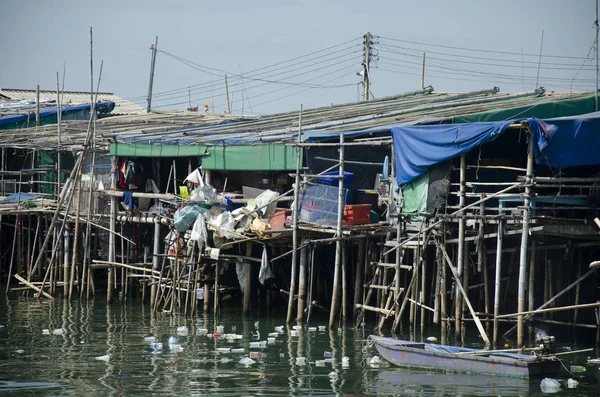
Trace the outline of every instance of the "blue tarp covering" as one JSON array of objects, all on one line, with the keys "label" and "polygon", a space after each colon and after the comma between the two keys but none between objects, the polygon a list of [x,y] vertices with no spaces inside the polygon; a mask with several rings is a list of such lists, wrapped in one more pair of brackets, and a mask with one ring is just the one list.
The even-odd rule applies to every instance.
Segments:
[{"label": "blue tarp covering", "polygon": [[[23,122],[28,120],[32,116],[27,114],[17,114],[4,117],[0,117],[0,124],[9,124]],[[111,101],[106,101],[95,104],[97,113],[103,114],[111,112],[115,108],[115,103]],[[83,104],[85,105],[70,106],[66,106],[61,108],[62,114],[64,115],[72,112],[90,109],[90,104]],[[57,113],[57,108],[52,108],[40,111],[40,116],[41,118],[58,114]]]},{"label": "blue tarp covering", "polygon": [[393,137],[397,180],[400,185],[406,184],[426,172],[430,166],[461,155],[468,152],[481,145],[492,141],[506,130],[512,123],[527,121],[533,134],[536,163],[558,168],[586,165],[600,164],[600,117],[585,117],[551,119],[546,122],[534,118],[528,119],[520,119],[498,122],[483,122],[460,124],[451,124],[407,127],[403,126],[394,127],[391,132]]}]

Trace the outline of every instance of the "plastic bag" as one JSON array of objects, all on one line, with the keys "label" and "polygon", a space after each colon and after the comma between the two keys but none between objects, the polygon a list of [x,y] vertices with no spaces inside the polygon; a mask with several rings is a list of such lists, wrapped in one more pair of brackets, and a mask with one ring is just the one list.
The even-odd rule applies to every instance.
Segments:
[{"label": "plastic bag", "polygon": [[265,281],[273,277],[272,270],[271,272],[270,266],[267,255],[266,247],[263,246],[263,251],[261,261],[261,266],[259,272],[259,279],[260,283],[264,285]]},{"label": "plastic bag", "polygon": [[192,205],[181,208],[175,212],[174,217],[174,228],[180,232],[183,232],[191,228],[194,223],[200,214],[201,215],[207,210],[197,205]]},{"label": "plastic bag", "polygon": [[215,189],[209,185],[200,185],[192,191],[190,195],[189,200],[196,203],[205,204],[211,204],[220,203],[219,197],[218,197]]},{"label": "plastic bag", "polygon": [[190,237],[190,241],[195,241],[197,244],[201,252],[208,239],[208,233],[204,216],[198,216],[195,221],[193,225],[192,230]]},{"label": "plastic bag", "polygon": [[209,221],[209,226],[215,229],[215,233],[219,236],[224,237],[228,239],[233,239],[235,236],[234,232],[237,222],[230,212],[225,211]]},{"label": "plastic bag", "polygon": [[255,202],[256,200],[256,205],[259,209],[259,212],[264,215],[269,215],[275,212],[276,204],[277,203],[273,202],[278,196],[279,198],[279,193],[273,191],[268,189],[266,190],[256,197]]},{"label": "plastic bag", "polygon": [[245,274],[244,270],[245,266],[247,266],[241,259],[237,259],[236,264],[236,272],[238,280],[242,294],[245,294]]}]

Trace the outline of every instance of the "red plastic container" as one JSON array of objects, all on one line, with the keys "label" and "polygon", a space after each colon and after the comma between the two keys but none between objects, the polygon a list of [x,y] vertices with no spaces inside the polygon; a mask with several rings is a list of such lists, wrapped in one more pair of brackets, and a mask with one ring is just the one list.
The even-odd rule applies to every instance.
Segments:
[{"label": "red plastic container", "polygon": [[344,210],[344,215],[343,224],[348,225],[353,225],[370,224],[371,222],[370,212],[372,207],[371,204],[357,204],[353,205],[345,205]]}]

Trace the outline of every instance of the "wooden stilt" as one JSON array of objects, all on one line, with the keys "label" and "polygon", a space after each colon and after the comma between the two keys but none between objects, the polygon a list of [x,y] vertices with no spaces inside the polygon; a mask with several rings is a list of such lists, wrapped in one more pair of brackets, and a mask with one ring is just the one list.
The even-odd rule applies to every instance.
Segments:
[{"label": "wooden stilt", "polygon": [[[581,274],[583,263],[583,251],[579,250],[578,254],[577,267],[577,279],[581,278]],[[576,285],[575,296],[575,305],[578,305],[580,300],[580,295],[581,285],[580,283]],[[573,323],[576,324],[578,319],[578,309],[575,309],[573,315]],[[529,310],[533,310],[533,305],[530,305]]]},{"label": "wooden stilt", "polygon": [[342,319],[345,321],[347,318],[347,280],[346,276],[347,258],[347,244],[344,242],[342,242],[342,298],[341,302],[342,310]]},{"label": "wooden stilt", "polygon": [[213,311],[216,319],[216,315],[217,317],[219,306],[219,270],[220,272],[219,265],[219,261],[216,261],[215,266],[214,286]]},{"label": "wooden stilt", "polygon": [[[296,171],[294,189],[294,199],[292,212],[293,220],[293,228],[292,243],[293,247],[291,269],[290,283],[287,314],[286,322],[291,324],[293,313],[293,304],[295,292],[296,280],[297,255],[298,247],[298,231],[299,209],[300,177],[302,160],[301,155],[302,151],[300,147],[296,147]],[[299,115],[299,124],[297,141],[301,143],[302,129],[302,107],[301,105]]]},{"label": "wooden stilt", "polygon": [[495,278],[494,301],[494,313],[493,336],[493,343],[496,347],[498,340],[498,325],[498,317],[500,309],[500,299],[501,281],[502,259],[503,237],[503,221],[499,219],[497,227],[496,261],[495,265]]},{"label": "wooden stilt", "polygon": [[[535,307],[535,267],[537,248],[537,240],[532,239],[531,246],[531,250],[529,266],[529,274],[528,297],[528,310],[532,311]],[[534,342],[533,341],[533,335],[534,327],[531,325],[529,325],[528,330],[530,343]]]},{"label": "wooden stilt", "polygon": [[357,262],[355,277],[354,293],[353,306],[353,318],[355,322],[358,315],[358,310],[355,309],[357,304],[359,304],[362,297],[363,291],[363,286],[364,280],[363,276],[365,265],[365,253],[366,239],[359,239],[358,242]]},{"label": "wooden stilt", "polygon": [[[245,285],[243,299],[243,314],[245,315],[249,314],[251,310],[252,296],[252,281],[251,274],[252,276],[251,267],[251,262],[247,261],[244,264],[244,279]],[[253,242],[246,242],[246,257],[252,257],[252,252]]]},{"label": "wooden stilt", "polygon": [[303,239],[301,244],[305,247],[300,250],[300,258],[298,278],[298,294],[297,311],[297,315],[296,319],[299,323],[303,321],[304,314],[306,301],[306,282],[307,274],[308,252],[308,247],[306,247],[307,239]]},{"label": "wooden stilt", "polygon": [[486,345],[486,347],[490,347],[490,342],[488,337],[485,331],[479,318],[474,310],[458,276],[458,272],[456,268],[452,264],[450,259],[447,253],[443,247],[443,252],[448,266],[452,272],[456,282],[460,289],[463,294],[463,298],[464,298],[475,323],[479,331],[482,338]]},{"label": "wooden stilt", "polygon": [[336,242],[335,261],[333,285],[332,292],[332,297],[329,320],[329,327],[331,330],[334,326],[339,303],[339,298],[340,270],[342,258],[342,226],[344,207],[344,143],[344,135],[340,134],[339,160],[340,158],[339,171],[338,206],[336,236],[337,240]]},{"label": "wooden stilt", "polygon": [[[465,248],[463,270],[463,286],[465,290],[465,295],[468,295],[470,278],[470,266],[469,249],[470,243],[465,241],[464,249]],[[461,330],[460,335],[463,346],[465,342],[466,324],[464,320],[465,314],[467,307],[466,302],[468,297],[462,300],[461,317]]]},{"label": "wooden stilt", "polygon": [[[465,221],[464,217],[460,217],[458,221],[458,246],[457,269],[458,279],[462,280],[464,262],[465,242]],[[457,283],[455,293],[455,339],[459,340],[460,336],[462,313],[462,298],[460,289],[458,287],[458,281]],[[466,159],[464,154],[460,158],[460,182],[459,207],[461,208],[465,206],[466,179]]]}]

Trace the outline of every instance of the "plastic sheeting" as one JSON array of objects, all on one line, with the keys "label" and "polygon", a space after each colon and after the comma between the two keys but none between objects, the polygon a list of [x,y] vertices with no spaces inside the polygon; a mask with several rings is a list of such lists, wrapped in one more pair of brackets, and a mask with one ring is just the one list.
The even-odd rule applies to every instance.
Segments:
[{"label": "plastic sheeting", "polygon": [[483,144],[490,142],[507,130],[511,124],[525,121],[529,124],[534,140],[535,159],[538,164],[559,168],[565,168],[586,165],[600,164],[600,133],[600,117],[574,117],[544,121],[536,119],[517,119],[499,122],[487,122],[463,124],[416,126],[408,127],[400,126],[392,128],[398,185],[406,184],[426,172],[430,166],[466,153]]}]

